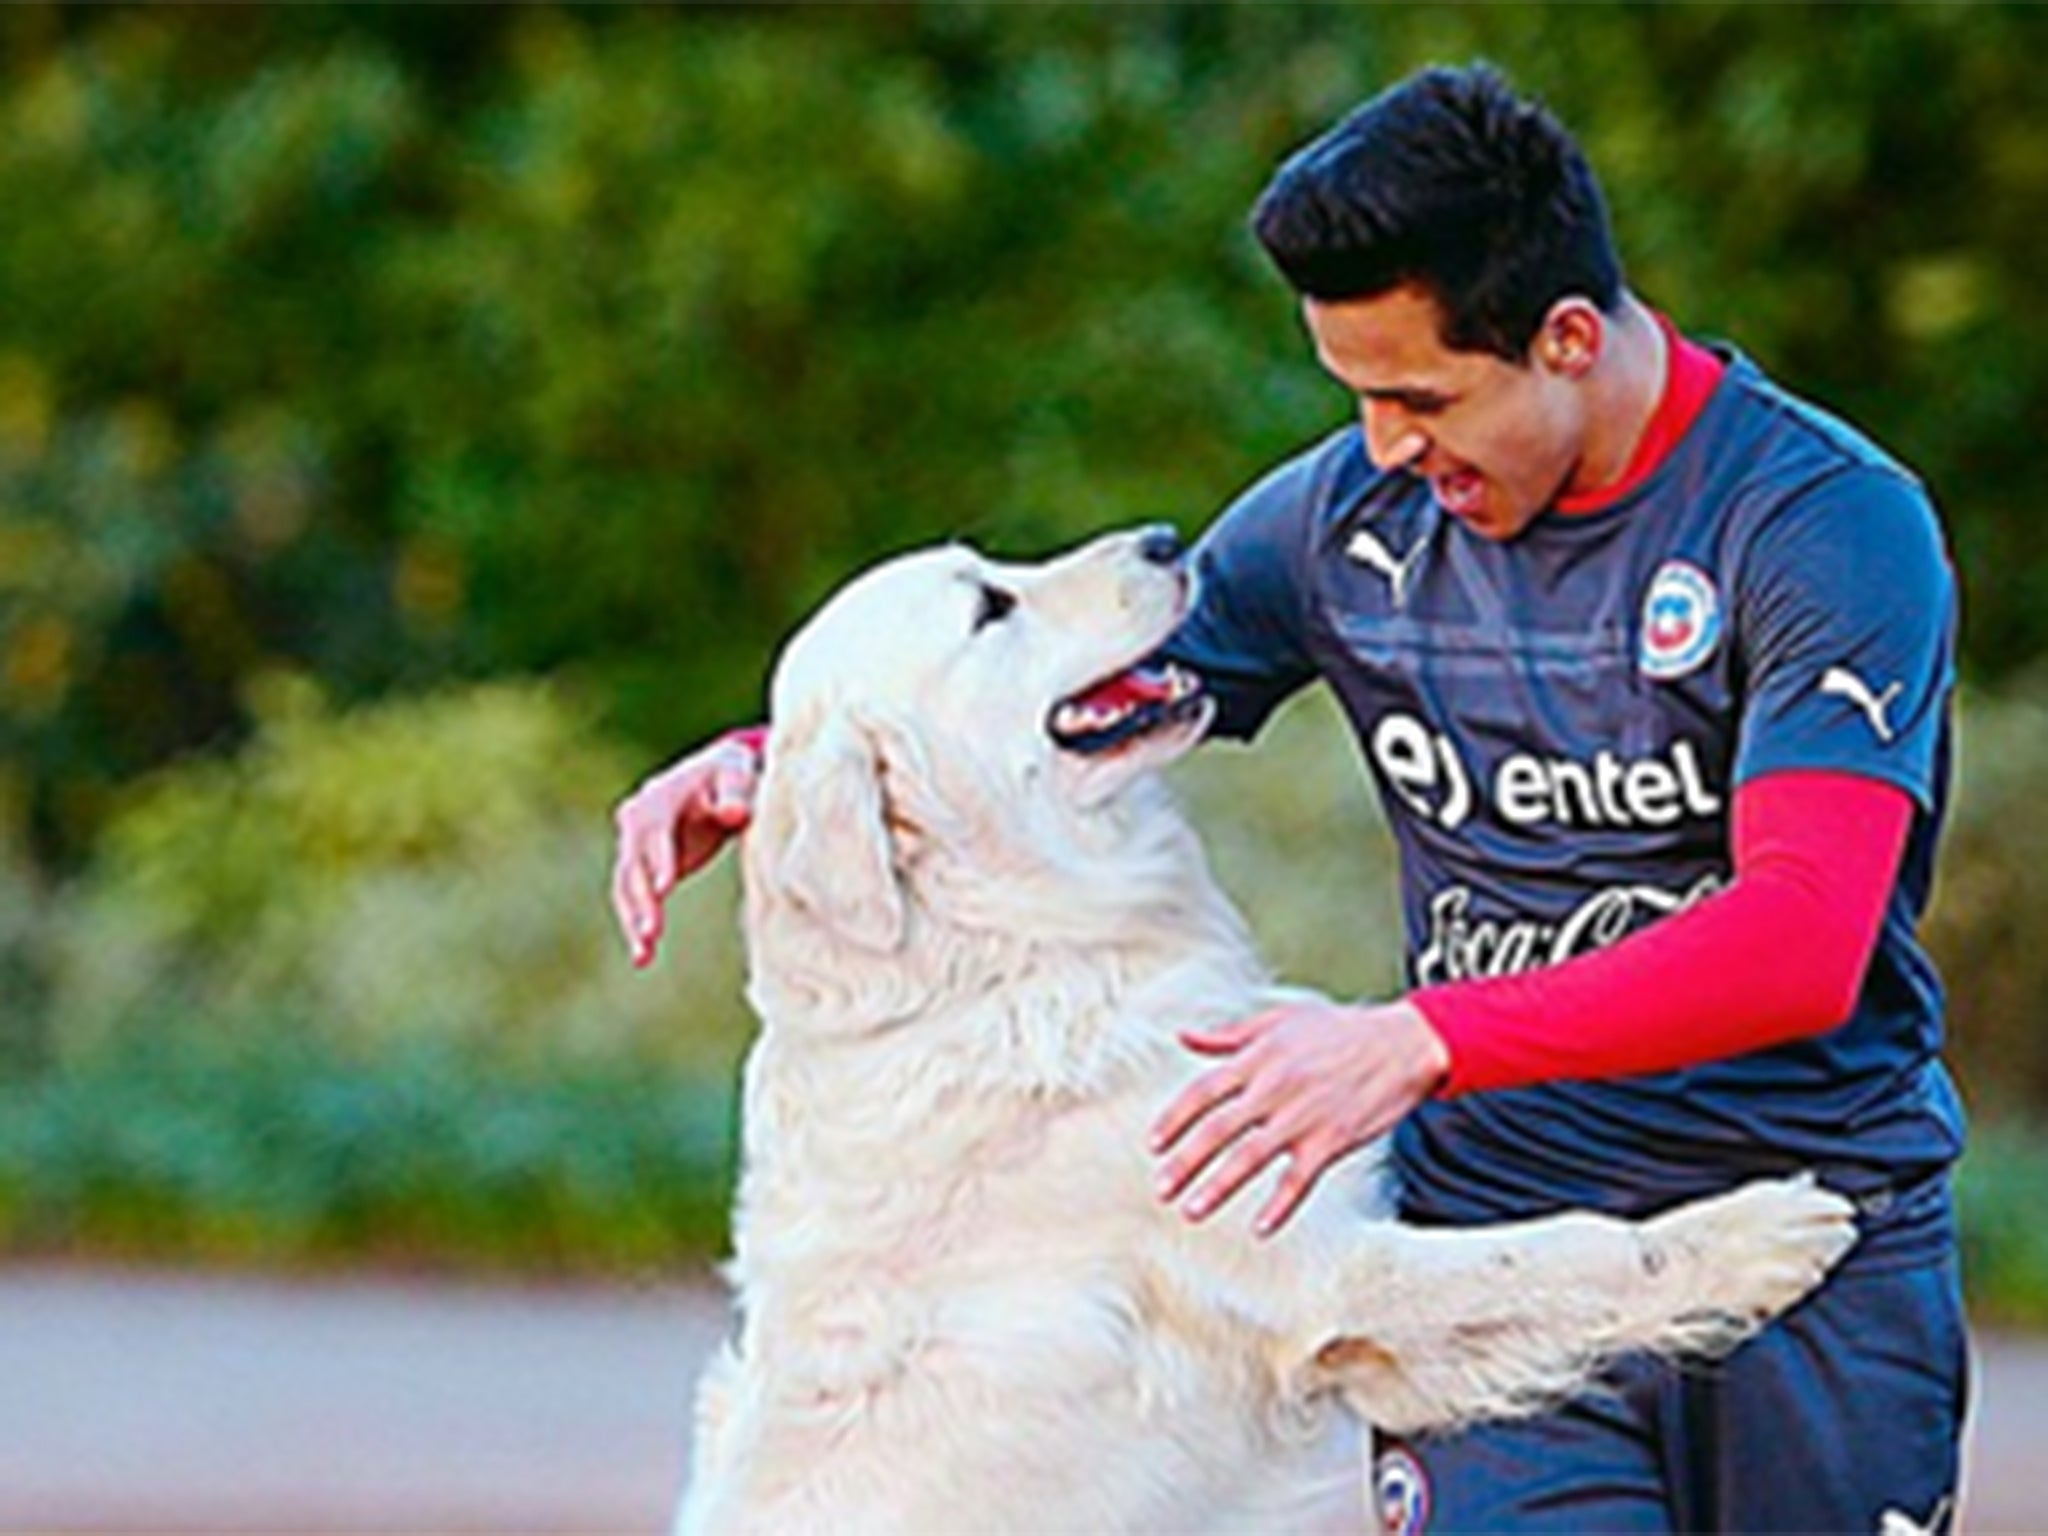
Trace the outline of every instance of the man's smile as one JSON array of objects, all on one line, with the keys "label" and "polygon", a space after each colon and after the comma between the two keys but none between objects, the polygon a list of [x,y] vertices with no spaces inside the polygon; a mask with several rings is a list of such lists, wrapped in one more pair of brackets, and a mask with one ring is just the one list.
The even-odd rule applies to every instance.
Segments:
[{"label": "man's smile", "polygon": [[1477,517],[1483,510],[1486,487],[1485,476],[1470,468],[1462,468],[1427,476],[1434,497],[1442,508],[1453,515],[1465,519]]}]

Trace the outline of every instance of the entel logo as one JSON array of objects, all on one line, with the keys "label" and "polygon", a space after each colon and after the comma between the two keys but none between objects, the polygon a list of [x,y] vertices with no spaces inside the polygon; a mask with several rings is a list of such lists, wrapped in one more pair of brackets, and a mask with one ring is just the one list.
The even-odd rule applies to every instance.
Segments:
[{"label": "entel logo", "polygon": [[[1694,745],[1680,739],[1666,753],[1629,760],[1603,748],[1590,761],[1518,752],[1504,758],[1493,772],[1490,800],[1502,820],[1513,826],[1618,827],[1675,825],[1687,816],[1708,817],[1722,811],[1723,799],[1709,786]],[[1378,769],[1397,797],[1414,813],[1452,831],[1468,820],[1475,803],[1473,780],[1451,739],[1411,715],[1395,712],[1382,717],[1372,732],[1371,752]]]}]

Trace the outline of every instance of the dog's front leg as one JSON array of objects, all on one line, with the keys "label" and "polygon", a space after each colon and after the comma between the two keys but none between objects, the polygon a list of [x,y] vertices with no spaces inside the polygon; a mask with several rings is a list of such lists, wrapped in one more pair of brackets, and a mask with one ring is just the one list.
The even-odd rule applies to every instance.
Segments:
[{"label": "dog's front leg", "polygon": [[1613,1356],[1640,1349],[1665,1354],[1726,1349],[1812,1289],[1855,1239],[1850,1205],[1805,1179],[1753,1182],[1725,1196],[1689,1203],[1641,1224],[1586,1213],[1470,1229],[1420,1229],[1391,1224],[1368,1228],[1329,1303],[1332,1326],[1304,1340],[1301,1354],[1309,1390],[1334,1387],[1366,1421],[1391,1430],[1416,1430],[1532,1412],[1585,1386]]}]

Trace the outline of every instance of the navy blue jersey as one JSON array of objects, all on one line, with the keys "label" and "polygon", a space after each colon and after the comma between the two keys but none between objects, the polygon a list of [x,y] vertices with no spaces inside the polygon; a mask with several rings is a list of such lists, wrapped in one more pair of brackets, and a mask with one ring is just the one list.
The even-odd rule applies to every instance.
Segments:
[{"label": "navy blue jersey", "polygon": [[1218,732],[1248,737],[1287,694],[1319,677],[1335,688],[1369,763],[1399,850],[1409,982],[1420,985],[1524,970],[1581,955],[1684,908],[1730,879],[1730,801],[1738,784],[1778,769],[1821,769],[1879,778],[1909,793],[1917,811],[1874,957],[1852,1018],[1829,1033],[1669,1073],[1491,1091],[1424,1105],[1401,1126],[1396,1149],[1411,1218],[1463,1222],[1523,1216],[1571,1204],[1633,1214],[1755,1174],[1809,1167],[1876,1206],[1943,1169],[1960,1149],[1962,1116],[1940,1061],[1942,989],[1914,931],[1926,899],[1948,778],[1955,597],[1939,527],[1920,484],[1871,443],[1734,357],[1700,416],[1646,481],[1598,512],[1544,515],[1506,544],[1476,536],[1440,509],[1419,476],[1373,468],[1355,426],[1334,434],[1253,486],[1210,530],[1196,551],[1202,595],[1173,652],[1204,675],[1219,702]]}]

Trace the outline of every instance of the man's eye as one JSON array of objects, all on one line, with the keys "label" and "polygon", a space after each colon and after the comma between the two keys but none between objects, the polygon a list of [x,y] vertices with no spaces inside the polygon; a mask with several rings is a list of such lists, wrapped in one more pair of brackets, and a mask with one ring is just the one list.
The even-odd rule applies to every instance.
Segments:
[{"label": "man's eye", "polygon": [[1360,397],[1368,404],[1375,400],[1383,400],[1395,406],[1406,415],[1428,417],[1442,414],[1452,402],[1445,396],[1426,394],[1389,394],[1382,396],[1370,396]]},{"label": "man's eye", "polygon": [[974,629],[978,630],[1009,615],[1017,605],[1017,599],[1014,594],[996,587],[984,584],[979,587],[979,605],[974,622]]}]

